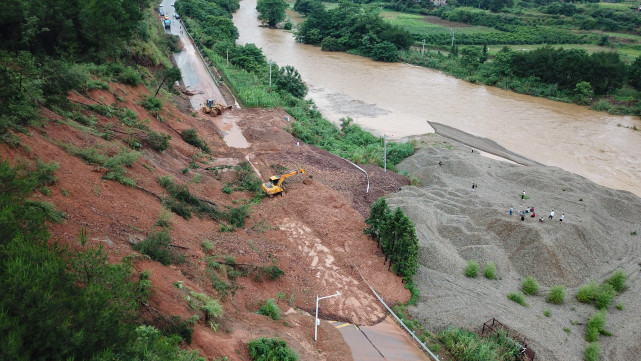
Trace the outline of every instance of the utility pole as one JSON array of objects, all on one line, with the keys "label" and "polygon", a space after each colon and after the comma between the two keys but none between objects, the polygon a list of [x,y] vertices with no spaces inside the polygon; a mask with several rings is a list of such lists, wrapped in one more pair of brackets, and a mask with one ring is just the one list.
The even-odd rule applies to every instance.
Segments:
[{"label": "utility pole", "polygon": [[452,37],[451,41],[451,45],[453,48],[454,42],[454,36],[453,29],[452,27],[450,28]]},{"label": "utility pole", "polygon": [[425,44],[426,40],[424,39],[422,39],[422,56],[424,56],[424,52]]},{"label": "utility pole", "polygon": [[227,47],[226,52],[226,58],[227,66],[229,66],[229,50]]}]

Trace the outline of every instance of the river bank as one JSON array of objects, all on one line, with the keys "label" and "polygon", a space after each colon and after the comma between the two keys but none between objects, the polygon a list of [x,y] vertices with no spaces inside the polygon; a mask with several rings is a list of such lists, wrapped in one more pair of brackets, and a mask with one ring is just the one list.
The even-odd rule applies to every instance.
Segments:
[{"label": "river bank", "polygon": [[[638,216],[641,212],[641,199],[628,192],[609,189],[598,185],[585,178],[554,167],[540,165],[520,166],[483,157],[479,152],[470,152],[470,146],[433,134],[414,139],[420,149],[413,155],[398,166],[421,180],[419,187],[407,186],[387,199],[392,208],[400,206],[415,224],[421,250],[419,271],[414,280],[421,293],[419,304],[409,310],[427,328],[438,332],[451,324],[477,330],[486,321],[494,317],[526,337],[540,360],[557,361],[582,358],[585,347],[586,322],[597,310],[591,305],[578,302],[575,297],[579,287],[592,280],[601,282],[617,270],[623,270],[628,276],[629,289],[615,297],[606,314],[606,328],[615,334],[610,338],[601,337],[602,359],[617,361],[634,359],[641,349],[637,336],[641,329],[641,303],[636,296],[641,290],[641,274],[638,261],[641,257],[641,244],[637,234],[641,229]],[[538,295],[526,297],[527,308],[506,298],[508,293],[520,290],[521,281],[527,276],[534,276],[542,284]],[[464,269],[468,260],[477,260],[483,267],[491,261],[497,266],[496,280],[464,277]],[[553,285],[565,285],[566,301],[560,305],[546,303],[545,298]],[[476,140],[475,149],[497,150],[494,144],[466,134],[462,141]],[[526,216],[522,222],[516,214],[527,207],[535,207],[536,218]],[[553,219],[548,217],[552,209],[556,211]],[[543,316],[546,310],[550,311],[551,317]],[[565,217],[563,222],[558,221],[561,214]],[[513,215],[508,214],[511,206],[514,210]],[[523,190],[527,197],[521,200]],[[614,304],[623,304],[620,310]]]},{"label": "river bank", "polygon": [[482,138],[490,139],[506,149],[523,155],[538,163],[559,167],[570,172],[579,174],[607,187],[628,190],[641,196],[641,154],[636,150],[641,142],[641,132],[634,131],[633,127],[641,128],[641,121],[638,117],[610,115],[584,107],[515,93],[492,87],[472,84],[434,70],[408,64],[375,62],[369,59],[344,53],[323,52],[319,47],[297,43],[290,32],[260,27],[255,8],[256,0],[243,0],[233,19],[235,25],[239,30],[238,44],[255,43],[268,59],[274,60],[279,66],[290,65],[296,68],[310,89],[308,98],[313,100],[324,117],[337,124],[346,116],[352,117],[356,124],[378,136],[387,135],[388,139],[397,139],[429,133],[433,131],[427,122],[439,123]]}]

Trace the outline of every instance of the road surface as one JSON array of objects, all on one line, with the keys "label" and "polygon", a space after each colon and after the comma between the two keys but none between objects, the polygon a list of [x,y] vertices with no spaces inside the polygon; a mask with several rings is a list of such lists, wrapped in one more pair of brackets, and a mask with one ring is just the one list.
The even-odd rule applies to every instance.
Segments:
[{"label": "road surface", "polygon": [[423,353],[389,316],[382,322],[373,326],[365,326],[359,327],[349,323],[332,321],[328,321],[340,331],[344,339],[348,344],[352,352],[353,360],[358,361],[430,361],[431,359]]},{"label": "road surface", "polygon": [[[221,104],[225,106],[228,105],[224,99],[217,85],[209,73],[207,68],[201,59],[196,48],[184,27],[181,21],[175,18],[176,11],[173,6],[173,0],[163,0],[162,7],[166,15],[170,17],[172,24],[170,30],[171,34],[179,36],[184,49],[178,53],[174,53],[174,59],[178,68],[180,69],[183,82],[186,88],[194,93],[190,98],[190,103],[193,110],[198,113],[207,99],[214,99],[215,103]],[[241,130],[237,125],[238,118],[228,112],[220,116],[211,118],[213,122],[223,133],[223,139],[228,146],[236,148],[248,148],[250,145],[242,134]]]}]

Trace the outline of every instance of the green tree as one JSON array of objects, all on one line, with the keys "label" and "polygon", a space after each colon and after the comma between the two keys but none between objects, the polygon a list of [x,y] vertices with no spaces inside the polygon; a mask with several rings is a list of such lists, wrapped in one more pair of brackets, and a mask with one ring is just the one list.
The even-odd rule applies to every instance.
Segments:
[{"label": "green tree", "polygon": [[159,85],[154,95],[155,98],[162,87],[166,82],[169,86],[173,86],[174,83],[181,80],[181,76],[180,69],[174,66],[175,67],[168,68],[164,70],[160,73],[161,80]]},{"label": "green tree", "polygon": [[595,94],[607,94],[621,87],[625,79],[626,70],[625,66],[618,53],[608,52],[595,52],[590,57],[590,63],[588,69],[588,77],[590,83],[593,87]]},{"label": "green tree", "polygon": [[641,90],[641,56],[640,56],[636,58],[636,59],[631,65],[629,69],[628,76],[628,80],[629,84],[637,90]]},{"label": "green tree", "polygon": [[284,0],[258,0],[257,4],[256,9],[259,13],[258,17],[262,22],[270,27],[275,27],[278,23],[286,19],[285,9],[287,9],[288,5]]},{"label": "green tree", "polygon": [[295,4],[293,9],[298,12],[304,15],[308,15],[308,14],[324,10],[323,4],[318,0],[296,0]]},{"label": "green tree", "polygon": [[584,105],[588,105],[594,96],[594,92],[590,83],[584,81],[581,82],[577,83],[575,88],[574,93],[577,99],[577,103]]},{"label": "green tree", "polygon": [[[400,231],[400,236],[397,241],[396,247],[396,251],[393,268],[397,275],[401,276],[406,281],[411,281],[418,269],[418,260],[419,252],[418,239],[415,233],[415,227],[409,218],[398,207],[393,220],[399,219],[398,227]],[[399,212],[402,216],[398,217],[395,215]]]},{"label": "green tree", "polygon": [[387,204],[385,198],[381,197],[373,204],[370,211],[370,215],[365,221],[366,225],[367,225],[364,229],[364,233],[371,235],[376,241],[380,249],[381,246],[381,238],[384,227],[384,223],[387,221],[391,214],[391,210]]},{"label": "green tree", "polygon": [[387,41],[382,42],[378,43],[373,46],[372,57],[374,60],[390,62],[394,62],[398,61],[398,51],[396,47],[391,42]]},{"label": "green tree", "polygon": [[277,77],[275,83],[277,89],[285,91],[297,98],[304,98],[307,93],[307,88],[300,75],[298,72],[293,66],[288,65],[284,67],[279,68]]}]

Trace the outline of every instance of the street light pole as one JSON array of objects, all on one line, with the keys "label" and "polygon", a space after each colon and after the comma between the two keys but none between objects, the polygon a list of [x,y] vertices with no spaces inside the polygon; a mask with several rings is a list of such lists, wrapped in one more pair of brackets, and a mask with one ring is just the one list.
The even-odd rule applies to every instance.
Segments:
[{"label": "street light pole", "polygon": [[337,296],[340,296],[340,292],[338,291],[337,290],[336,294],[331,295],[322,297],[318,297],[318,295],[317,294],[316,303],[316,307],[315,326],[315,332],[314,339],[316,342],[317,338],[317,327],[319,323],[318,314],[318,304],[319,300]]}]

